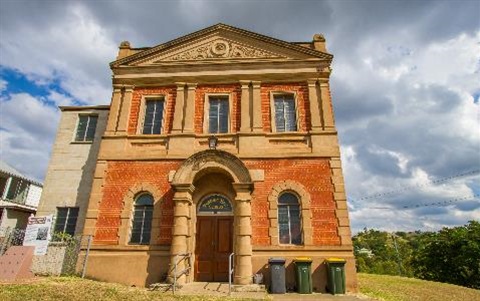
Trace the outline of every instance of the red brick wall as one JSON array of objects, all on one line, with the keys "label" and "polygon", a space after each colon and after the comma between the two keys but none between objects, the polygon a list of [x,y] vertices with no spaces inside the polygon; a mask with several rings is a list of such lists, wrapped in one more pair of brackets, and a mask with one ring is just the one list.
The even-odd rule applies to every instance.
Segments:
[{"label": "red brick wall", "polygon": [[308,87],[307,83],[290,83],[286,84],[262,84],[261,87],[262,116],[263,126],[263,130],[267,132],[272,132],[271,123],[271,105],[270,96],[271,92],[295,92],[297,97],[298,113],[299,131],[306,131],[310,129],[310,115],[309,110]]},{"label": "red brick wall", "polygon": [[245,165],[250,169],[263,169],[265,173],[265,181],[255,183],[254,191],[252,199],[252,245],[266,246],[270,244],[270,239],[268,234],[269,226],[268,212],[269,208],[268,197],[272,191],[272,187],[279,182],[287,180],[295,181],[303,185],[310,195],[311,201],[313,240],[313,245],[340,245],[340,240],[337,230],[338,225],[335,213],[335,204],[333,196],[333,185],[331,181],[331,170],[327,159],[273,159],[271,160],[248,160],[244,161]]},{"label": "red brick wall", "polygon": [[181,161],[158,162],[123,162],[109,162],[106,176],[103,187],[103,197],[99,207],[99,217],[97,221],[95,235],[95,242],[109,244],[118,244],[118,229],[120,225],[120,216],[125,204],[123,202],[129,190],[138,184],[149,184],[157,188],[162,196],[163,201],[160,205],[160,208],[155,207],[155,210],[161,210],[161,224],[159,236],[152,238],[151,244],[163,244],[167,245],[171,243],[173,220],[173,192],[169,183],[167,175],[170,170],[175,170],[179,168]]},{"label": "red brick wall", "polygon": [[[265,246],[270,245],[268,212],[269,208],[268,199],[274,185],[282,181],[291,180],[302,184],[310,195],[312,216],[313,240],[313,245],[340,245],[340,239],[337,232],[337,223],[330,167],[327,159],[293,159],[247,160],[243,162],[250,169],[263,169],[265,173],[265,181],[255,183],[252,199],[252,245]],[[152,239],[152,244],[170,244],[171,240],[173,221],[173,192],[167,180],[168,171],[179,169],[181,161],[146,162],[120,162],[108,162],[108,169],[103,188],[103,197],[99,207],[99,216],[96,226],[95,241],[99,243],[112,244],[118,244],[118,229],[120,225],[120,216],[125,204],[122,202],[130,189],[138,184],[146,183],[156,187],[164,200],[156,210],[161,210],[160,229],[160,235]]]},{"label": "red brick wall", "polygon": [[128,124],[128,134],[134,134],[137,132],[138,122],[144,117],[140,116],[139,117],[142,97],[152,95],[164,95],[167,99],[167,105],[165,117],[165,128],[163,129],[163,133],[170,133],[172,128],[175,105],[176,97],[176,87],[155,87],[153,88],[140,88],[134,89],[132,97],[130,116]]},{"label": "red brick wall", "polygon": [[205,94],[210,93],[227,93],[232,95],[232,108],[230,108],[231,114],[231,121],[230,125],[232,134],[239,131],[240,125],[240,116],[241,108],[240,110],[241,96],[241,86],[238,84],[226,84],[222,85],[201,85],[197,86],[195,100],[195,117],[194,121],[195,133],[203,133],[204,121],[204,112]]}]

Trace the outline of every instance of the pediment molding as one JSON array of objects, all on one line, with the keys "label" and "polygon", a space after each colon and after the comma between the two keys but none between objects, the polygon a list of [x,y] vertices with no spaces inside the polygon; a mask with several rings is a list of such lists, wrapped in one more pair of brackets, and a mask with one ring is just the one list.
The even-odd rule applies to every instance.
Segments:
[{"label": "pediment molding", "polygon": [[184,51],[179,52],[154,62],[155,63],[160,63],[163,61],[192,61],[214,59],[238,59],[277,58],[286,58],[285,56],[263,49],[254,47],[223,38],[219,38],[214,40]]},{"label": "pediment molding", "polygon": [[301,46],[245,30],[223,24],[218,24],[204,29],[157,46],[140,51],[134,54],[118,60],[111,63],[111,67],[126,66],[148,66],[181,62],[188,62],[199,63],[203,61],[210,62],[215,61],[264,60],[285,60],[318,59],[330,62],[333,56],[330,54]]}]

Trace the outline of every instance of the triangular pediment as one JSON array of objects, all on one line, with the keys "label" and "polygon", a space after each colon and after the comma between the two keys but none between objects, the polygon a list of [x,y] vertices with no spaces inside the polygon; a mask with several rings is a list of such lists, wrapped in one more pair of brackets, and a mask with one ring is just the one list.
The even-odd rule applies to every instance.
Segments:
[{"label": "triangular pediment", "polygon": [[112,67],[117,66],[148,66],[177,63],[198,63],[239,61],[274,60],[289,60],[318,59],[330,61],[332,57],[330,54],[304,47],[294,44],[222,24],[218,24],[199,31],[151,48],[140,51],[134,54],[111,63]]}]

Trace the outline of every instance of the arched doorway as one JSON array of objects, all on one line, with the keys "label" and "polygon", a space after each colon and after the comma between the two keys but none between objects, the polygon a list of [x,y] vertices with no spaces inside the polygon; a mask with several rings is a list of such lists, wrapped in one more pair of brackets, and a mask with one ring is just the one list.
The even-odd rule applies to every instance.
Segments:
[{"label": "arched doorway", "polygon": [[[175,193],[173,198],[175,206],[174,211],[174,223],[171,250],[171,266],[175,266],[177,255],[186,254],[193,254],[193,263],[190,275],[182,275],[176,282],[183,283],[193,281],[228,281],[228,255],[233,251],[235,255],[235,265],[234,284],[248,284],[252,282],[251,211],[251,195],[253,186],[249,172],[241,160],[232,154],[218,150],[206,150],[193,155],[184,162],[176,172],[171,183]],[[179,262],[178,266],[179,270],[188,269],[188,262]],[[220,203],[229,207],[223,212],[215,206],[220,206]],[[216,205],[208,210],[207,201]]]},{"label": "arched doorway", "polygon": [[228,281],[228,264],[229,256],[233,250],[233,230],[234,226],[233,207],[229,199],[224,194],[209,194],[201,200],[197,207],[196,235],[195,252],[195,281],[206,282],[213,281],[220,282],[224,282]]}]

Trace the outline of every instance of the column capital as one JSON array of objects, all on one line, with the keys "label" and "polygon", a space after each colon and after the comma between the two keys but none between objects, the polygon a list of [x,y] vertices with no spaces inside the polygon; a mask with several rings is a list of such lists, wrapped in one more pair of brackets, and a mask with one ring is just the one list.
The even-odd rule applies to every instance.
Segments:
[{"label": "column capital", "polygon": [[192,90],[196,89],[196,88],[198,84],[196,83],[186,83],[188,90]]},{"label": "column capital", "polygon": [[253,187],[253,183],[232,183],[232,185],[237,194],[239,193],[246,192],[251,193]]},{"label": "column capital", "polygon": [[329,79],[324,78],[320,78],[322,79],[319,79],[319,84],[322,86],[327,86],[329,83]]},{"label": "column capital", "polygon": [[260,88],[261,85],[261,81],[251,81],[252,85],[253,88],[256,89]]},{"label": "column capital", "polygon": [[307,79],[307,83],[309,87],[314,87],[316,84],[318,80],[317,78],[309,78],[311,79]]},{"label": "column capital", "polygon": [[195,189],[195,186],[190,183],[182,183],[178,184],[172,184],[173,189],[174,187],[175,192],[184,192],[193,193]]},{"label": "column capital", "polygon": [[251,82],[250,80],[240,80],[239,82],[241,86],[242,89],[248,89]]},{"label": "column capital", "polygon": [[182,89],[182,91],[185,87],[186,83],[184,82],[176,82],[174,83],[177,87],[177,91],[178,89]]}]

